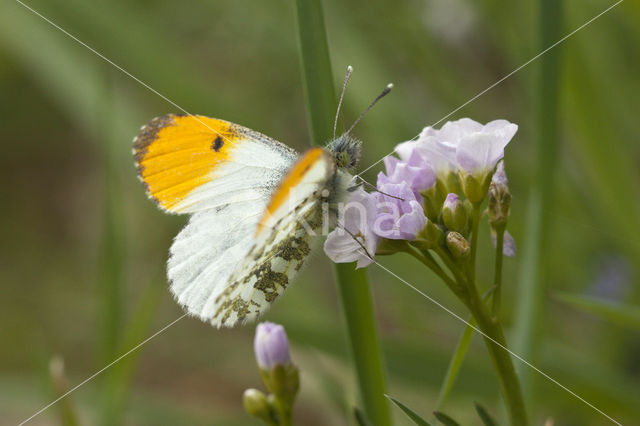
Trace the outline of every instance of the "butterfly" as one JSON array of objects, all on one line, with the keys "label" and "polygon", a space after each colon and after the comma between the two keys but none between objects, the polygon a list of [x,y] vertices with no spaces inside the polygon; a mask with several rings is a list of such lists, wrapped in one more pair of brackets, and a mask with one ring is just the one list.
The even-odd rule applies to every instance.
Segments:
[{"label": "butterfly", "polygon": [[[318,231],[323,221],[323,205],[332,205],[344,194],[353,180],[349,171],[355,167],[360,157],[361,142],[348,134],[358,121],[342,136],[334,138],[324,148],[314,147],[301,154],[291,148],[261,133],[224,120],[189,114],[168,114],[154,119],[140,129],[133,142],[133,154],[137,171],[148,196],[165,212],[190,215],[189,221],[174,239],[167,264],[167,274],[173,296],[187,312],[217,327],[230,327],[253,320],[263,313],[290,284],[311,251],[310,237]],[[391,89],[387,87],[365,112]],[[342,94],[350,73],[349,68]]]}]

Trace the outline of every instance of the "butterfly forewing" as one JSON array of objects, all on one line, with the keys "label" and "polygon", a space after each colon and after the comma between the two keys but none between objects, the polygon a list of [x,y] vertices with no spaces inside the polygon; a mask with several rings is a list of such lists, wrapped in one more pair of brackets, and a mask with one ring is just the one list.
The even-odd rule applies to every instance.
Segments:
[{"label": "butterfly forewing", "polygon": [[255,242],[249,253],[234,272],[227,287],[214,301],[214,315],[211,320],[214,325],[231,326],[254,319],[266,310],[288,286],[310,253],[310,234],[320,227],[322,219],[321,203],[328,195],[332,187],[336,172],[335,160],[326,152],[318,147],[309,151],[294,165],[273,195],[260,220],[254,236]]},{"label": "butterfly forewing", "polygon": [[227,121],[201,116],[169,114],[155,119],[143,126],[134,140],[134,156],[139,177],[143,182],[148,195],[163,209],[172,213],[191,213],[216,208],[229,203],[268,198],[297,157],[297,153],[285,145],[257,132]]},{"label": "butterfly forewing", "polygon": [[191,116],[170,114],[153,120],[142,128],[134,140],[134,157],[139,175],[149,196],[163,209],[172,213],[193,213],[188,223],[175,239],[171,248],[167,272],[172,293],[179,303],[191,314],[209,322],[213,314],[211,302],[224,290],[238,262],[248,254],[254,243],[254,232],[272,194],[297,157],[296,152],[284,145],[259,133],[232,123],[202,116]]}]

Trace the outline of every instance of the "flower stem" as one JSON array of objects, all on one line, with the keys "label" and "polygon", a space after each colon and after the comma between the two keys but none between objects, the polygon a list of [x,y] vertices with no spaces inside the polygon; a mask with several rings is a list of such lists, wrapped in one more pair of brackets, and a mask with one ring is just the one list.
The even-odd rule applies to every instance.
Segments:
[{"label": "flower stem", "polygon": [[462,283],[449,277],[445,271],[438,264],[428,251],[422,250],[418,251],[407,245],[408,246],[402,250],[418,260],[429,268],[441,278],[453,293],[459,297],[463,297],[462,288]]},{"label": "flower stem", "polygon": [[344,316],[346,321],[351,354],[356,371],[360,395],[362,399],[364,411],[371,424],[377,426],[386,426],[391,424],[389,407],[384,396],[385,390],[385,378],[382,357],[376,327],[371,293],[365,269],[354,269],[354,264],[336,264],[336,275]]},{"label": "flower stem", "polygon": [[466,280],[463,275],[460,271],[459,265],[451,258],[450,254],[440,247],[437,247],[433,249],[440,258],[447,266],[453,275],[455,276],[456,280],[461,287],[465,286]]},{"label": "flower stem", "polygon": [[283,398],[276,396],[275,401],[276,401],[276,405],[278,412],[278,426],[292,426],[292,408],[290,403]]},{"label": "flower stem", "polygon": [[496,252],[494,272],[494,285],[492,301],[492,316],[497,317],[499,313],[501,300],[502,270],[504,238],[505,226],[500,226],[496,228]]},{"label": "flower stem", "polygon": [[[360,395],[367,418],[375,426],[386,426],[391,424],[390,411],[385,395],[385,377],[380,346],[377,333],[371,293],[366,273],[363,269],[355,270],[353,264],[335,264],[336,279],[347,327],[350,350],[357,375]],[[315,145],[320,145],[331,135],[333,119],[336,107],[335,84],[333,80],[322,7],[320,0],[296,0],[297,24],[301,63],[309,126],[312,140]]]},{"label": "flower stem", "polygon": [[476,286],[475,272],[476,266],[476,258],[478,242],[478,233],[481,211],[481,203],[474,203],[473,206],[472,213],[471,246],[468,262],[468,274],[467,285],[470,293],[477,297],[478,293]]},{"label": "flower stem", "polygon": [[467,299],[463,299],[476,321],[480,330],[484,333],[483,337],[497,374],[502,394],[508,409],[510,424],[524,426],[528,424],[521,387],[509,352],[506,350],[507,346],[502,327],[497,318],[489,313],[486,304],[480,297],[477,290],[475,272],[478,241],[478,231],[481,213],[481,203],[474,203],[472,217],[471,250],[467,272],[468,277],[467,281],[469,293]]},{"label": "flower stem", "polygon": [[480,329],[485,335],[483,337],[497,374],[502,394],[508,410],[511,425],[525,426],[528,424],[522,391],[510,354],[506,349],[507,345],[501,323],[490,315],[485,306],[476,293],[472,295],[469,301],[468,306]]},{"label": "flower stem", "polygon": [[418,260],[433,271],[435,273],[448,285],[452,285],[455,283],[453,281],[437,263],[433,258],[428,251],[421,251],[419,252],[408,245],[403,251],[409,254]]}]

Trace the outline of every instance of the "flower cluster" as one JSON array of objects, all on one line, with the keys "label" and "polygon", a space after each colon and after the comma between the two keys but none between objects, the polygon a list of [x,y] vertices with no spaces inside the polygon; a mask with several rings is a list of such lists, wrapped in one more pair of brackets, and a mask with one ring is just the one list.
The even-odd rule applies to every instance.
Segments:
[{"label": "flower cluster", "polygon": [[[444,124],[441,129],[425,127],[417,140],[401,143],[394,149],[397,155],[384,158],[385,172],[380,172],[377,178],[376,192],[368,193],[361,188],[351,192],[347,201],[338,213],[338,227],[328,235],[324,248],[326,253],[333,261],[341,263],[357,261],[357,267],[366,266],[373,262],[373,256],[380,244],[387,240],[399,240],[412,241],[424,239],[429,244],[446,244],[452,253],[463,255],[470,224],[469,218],[472,207],[477,206],[489,195],[489,215],[493,232],[504,232],[510,199],[503,164],[504,149],[517,131],[517,125],[504,120],[496,120],[483,125],[471,119],[466,118]],[[512,237],[505,233],[505,255],[514,255],[515,249]],[[428,241],[438,237],[441,241]]]}]

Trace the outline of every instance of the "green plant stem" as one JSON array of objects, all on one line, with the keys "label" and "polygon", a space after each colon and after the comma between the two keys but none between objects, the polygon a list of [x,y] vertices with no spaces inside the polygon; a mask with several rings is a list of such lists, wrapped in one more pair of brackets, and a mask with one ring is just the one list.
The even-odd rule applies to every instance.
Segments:
[{"label": "green plant stem", "polygon": [[468,277],[467,284],[471,293],[477,294],[475,279],[476,259],[477,255],[478,237],[478,232],[481,213],[481,203],[473,203],[472,218],[471,239],[470,243],[471,247],[468,262]]},{"label": "green plant stem", "polygon": [[484,333],[483,337],[497,374],[502,394],[507,407],[511,425],[525,426],[528,424],[522,391],[510,354],[506,349],[507,345],[503,330],[500,322],[490,315],[485,305],[476,293],[471,295],[467,305],[478,325],[478,328]]},{"label": "green plant stem", "polygon": [[354,270],[354,264],[336,264],[336,275],[343,311],[346,321],[351,353],[355,368],[364,411],[369,421],[374,425],[391,425],[389,406],[385,397],[385,378],[382,357],[375,324],[375,317],[370,289],[365,269]]},{"label": "green plant stem", "polygon": [[494,285],[492,301],[492,316],[497,317],[499,313],[501,300],[502,272],[504,238],[505,228],[503,225],[495,228],[496,234],[496,251],[494,271]]},{"label": "green plant stem", "polygon": [[[371,293],[365,270],[355,270],[353,264],[335,264],[336,281],[347,327],[350,351],[357,376],[359,392],[366,417],[374,426],[386,426],[391,424],[390,409],[385,395],[385,377],[381,350],[377,333]],[[296,0],[297,24],[302,72],[308,119],[312,141],[316,145],[322,144],[331,133],[333,119],[337,105],[331,67],[321,0]]]},{"label": "green plant stem", "polygon": [[451,258],[450,254],[440,247],[436,247],[434,250],[449,269],[456,279],[459,286],[464,287],[466,279],[461,272],[458,264]]},{"label": "green plant stem", "polygon": [[407,247],[403,252],[407,253],[418,260],[433,271],[435,273],[444,281],[447,286],[451,288],[454,293],[457,293],[456,286],[456,282],[450,278],[427,251],[421,251],[419,252],[411,247]]},{"label": "green plant stem", "polygon": [[276,397],[275,399],[276,403],[277,409],[279,413],[278,420],[278,426],[292,426],[292,408],[290,403],[282,398]]},{"label": "green plant stem", "polygon": [[507,345],[503,330],[499,321],[488,312],[485,302],[481,299],[477,290],[475,268],[476,270],[476,257],[478,242],[478,232],[481,213],[481,203],[474,203],[472,215],[471,248],[467,271],[468,297],[463,299],[477,323],[479,329],[484,333],[483,337],[497,374],[502,394],[508,410],[511,425],[525,426],[528,424],[522,391],[510,354],[506,349]]}]

